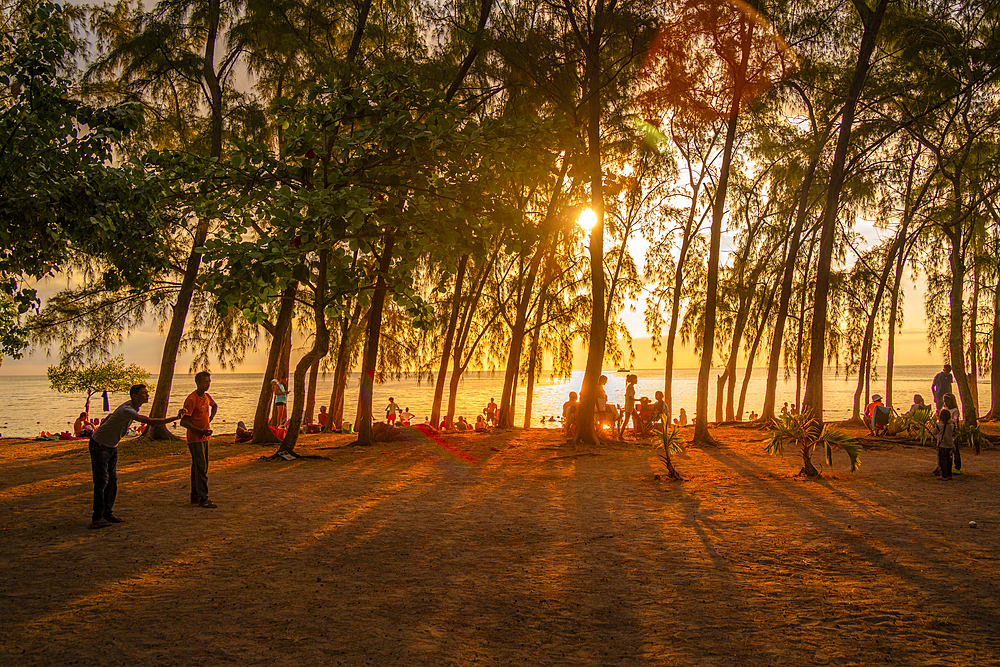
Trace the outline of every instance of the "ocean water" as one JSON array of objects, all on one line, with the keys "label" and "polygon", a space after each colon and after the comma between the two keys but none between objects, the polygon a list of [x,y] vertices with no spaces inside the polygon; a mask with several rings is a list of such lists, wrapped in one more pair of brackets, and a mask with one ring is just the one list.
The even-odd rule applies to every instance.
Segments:
[{"label": "ocean water", "polygon": [[[60,394],[51,390],[45,376],[12,376],[2,378],[5,390],[0,397],[0,435],[7,437],[33,437],[44,431],[55,433],[71,429],[73,422],[83,409],[86,397],[81,394]],[[219,372],[213,375],[210,393],[220,406],[214,425],[217,433],[234,433],[236,423],[241,420],[251,426],[263,375]],[[433,384],[412,377],[375,385],[373,407],[377,419],[381,417],[390,396],[403,408],[409,408],[419,422],[429,416],[433,397]],[[493,396],[499,404],[504,376],[499,372],[472,372],[466,374],[459,386],[456,414],[474,422]],[[579,392],[584,371],[577,371],[570,380],[553,380],[543,376],[535,385],[532,414],[532,427],[559,426],[540,423],[543,416],[559,415],[570,390]],[[896,366],[894,374],[893,406],[902,411],[908,410],[914,394],[920,394],[931,403],[930,383],[940,366]],[[856,377],[837,376],[831,368],[825,377],[824,392],[825,417],[828,421],[850,418]],[[673,380],[674,411],[684,408],[693,421],[698,369],[676,369]],[[655,391],[663,389],[665,374],[663,368],[632,371],[638,376],[636,397],[653,397]],[[752,410],[760,411],[764,396],[766,368],[754,369],[748,388],[743,418]],[[189,393],[195,389],[193,375],[177,374],[173,383],[170,413],[176,413]],[[611,403],[624,403],[625,374],[609,369],[604,372],[610,378],[606,388]],[[354,373],[349,380],[345,402],[345,419],[354,422],[358,395],[359,373]],[[777,405],[795,402],[795,378],[785,380],[779,376]],[[333,383],[332,373],[320,376],[317,386],[317,413],[320,405],[328,405]],[[516,402],[515,425],[522,426],[524,417],[524,387],[520,384]],[[981,413],[989,409],[989,384],[987,379],[979,384]],[[102,398],[99,393],[91,399],[91,417],[104,417]],[[877,381],[871,383],[871,392],[884,394],[885,368],[879,368]],[[711,421],[715,415],[715,379],[721,371],[714,368],[709,399]],[[109,395],[111,410],[128,399],[127,395]],[[157,381],[154,375],[148,383],[152,391]],[[738,407],[739,382],[735,399]],[[742,383],[743,370],[737,374]],[[148,404],[141,411],[148,414]]]}]

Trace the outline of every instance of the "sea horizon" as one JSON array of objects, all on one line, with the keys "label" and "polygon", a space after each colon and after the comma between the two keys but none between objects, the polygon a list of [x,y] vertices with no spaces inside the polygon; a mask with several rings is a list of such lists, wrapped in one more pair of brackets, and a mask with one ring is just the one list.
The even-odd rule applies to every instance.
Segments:
[{"label": "sea horizon", "polygon": [[[86,405],[84,394],[62,394],[52,391],[45,376],[36,375],[5,376],[6,390],[0,400],[0,437],[35,437],[41,432],[56,433],[71,429],[73,422]],[[213,384],[209,391],[220,407],[215,423],[216,433],[234,433],[237,422],[242,421],[251,426],[264,374],[232,371],[213,372]],[[433,382],[413,373],[374,385],[373,412],[377,421],[382,419],[389,396],[416,415],[415,421],[422,422],[429,417],[433,398]],[[491,399],[501,402],[503,371],[469,371],[462,376],[454,415],[474,421]],[[559,426],[541,419],[559,416],[570,391],[579,391],[585,371],[578,370],[568,379],[554,379],[545,373],[535,384],[531,423],[534,428]],[[931,364],[894,367],[893,407],[902,413],[909,408],[914,394],[920,394],[931,403],[930,385],[940,366]],[[857,375],[836,374],[831,367],[824,379],[825,420],[838,421],[851,417]],[[674,414],[683,407],[692,421],[694,417],[698,368],[674,369],[672,387]],[[766,368],[755,367],[748,385],[743,417],[761,410],[766,384]],[[636,396],[653,398],[656,391],[664,389],[665,369],[630,369],[639,377]],[[170,412],[176,411],[194,388],[193,373],[175,373],[171,389]],[[344,420],[355,422],[360,374],[354,371],[349,378],[345,399]],[[607,368],[609,403],[624,403],[625,372]],[[794,378],[779,374],[777,405],[797,403]],[[316,408],[329,405],[334,374],[321,373],[317,381]],[[514,426],[524,426],[525,391],[523,377],[517,388]],[[714,367],[709,394],[709,420],[715,422],[716,381],[722,369]],[[870,394],[885,394],[885,366],[876,369],[876,378],[870,383]],[[103,398],[101,392],[91,397],[91,417],[104,417]],[[129,398],[126,394],[109,394],[109,407],[113,409]],[[979,378],[979,395],[989,401],[989,378]],[[746,368],[738,369],[734,405],[738,409],[740,386]],[[44,411],[27,415],[25,406],[45,404]],[[155,374],[147,382],[151,389],[157,384]],[[442,410],[447,409],[447,388]],[[986,407],[980,400],[980,413]]]}]

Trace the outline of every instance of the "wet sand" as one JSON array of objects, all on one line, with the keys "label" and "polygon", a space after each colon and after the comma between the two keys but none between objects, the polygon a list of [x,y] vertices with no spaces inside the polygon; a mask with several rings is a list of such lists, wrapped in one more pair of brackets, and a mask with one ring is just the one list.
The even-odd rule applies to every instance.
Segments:
[{"label": "wet sand", "polygon": [[999,452],[965,453],[965,474],[948,483],[933,479],[936,450],[885,439],[878,450],[865,450],[860,471],[849,473],[843,452],[817,481],[795,476],[802,462],[791,451],[782,458],[765,455],[763,431],[728,425],[712,429],[722,446],[690,449],[674,458],[683,483],[655,478],[665,471],[650,444],[631,442],[599,448],[575,448],[550,429],[464,434],[356,448],[350,436],[304,436],[297,451],[328,457],[320,460],[261,461],[271,450],[213,440],[209,479],[214,511],[188,505],[189,458],[184,445],[164,451],[122,452],[117,512],[127,523],[88,531],[92,489],[86,443],[0,440],[0,553],[7,573],[0,585],[0,663],[12,665],[368,665],[1000,665],[1000,543]]}]

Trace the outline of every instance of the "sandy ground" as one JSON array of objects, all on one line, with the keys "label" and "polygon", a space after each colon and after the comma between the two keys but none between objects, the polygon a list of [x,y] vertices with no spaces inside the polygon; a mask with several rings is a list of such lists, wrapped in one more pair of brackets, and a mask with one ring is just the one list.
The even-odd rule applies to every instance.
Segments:
[{"label": "sandy ground", "polygon": [[265,463],[257,447],[213,441],[210,487],[216,510],[188,506],[189,457],[183,444],[172,453],[122,451],[118,512],[127,523],[88,531],[92,486],[85,444],[0,440],[0,553],[6,574],[0,582],[0,663],[7,665],[516,665],[1000,665],[1000,502],[997,495],[1000,452],[966,453],[965,475],[948,483],[934,480],[935,450],[886,440],[884,448],[864,452],[861,471],[850,474],[843,453],[817,482],[795,477],[800,461],[763,454],[763,431],[719,426],[720,448],[690,448],[675,460],[684,482],[656,480],[663,467],[649,444],[633,443],[582,450],[564,443],[557,432],[541,430],[451,436],[359,448],[346,436],[306,436],[298,449],[327,459]]}]

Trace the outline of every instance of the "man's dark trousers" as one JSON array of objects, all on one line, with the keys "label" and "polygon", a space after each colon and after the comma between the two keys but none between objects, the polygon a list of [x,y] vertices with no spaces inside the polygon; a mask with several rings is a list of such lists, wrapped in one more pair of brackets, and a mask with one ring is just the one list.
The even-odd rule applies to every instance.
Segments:
[{"label": "man's dark trousers", "polygon": [[91,459],[94,485],[93,521],[99,521],[113,514],[113,508],[117,493],[117,472],[118,448],[101,445],[91,438],[88,445]]}]

